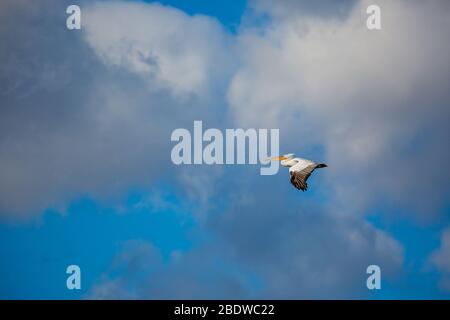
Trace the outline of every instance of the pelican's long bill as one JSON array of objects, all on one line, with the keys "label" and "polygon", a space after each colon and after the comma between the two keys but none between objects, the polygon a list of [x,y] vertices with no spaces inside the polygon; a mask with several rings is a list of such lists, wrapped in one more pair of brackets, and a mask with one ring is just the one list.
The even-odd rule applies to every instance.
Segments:
[{"label": "pelican's long bill", "polygon": [[278,156],[276,157],[268,158],[265,160],[270,161],[276,160],[277,161],[287,160],[288,158],[284,156]]}]

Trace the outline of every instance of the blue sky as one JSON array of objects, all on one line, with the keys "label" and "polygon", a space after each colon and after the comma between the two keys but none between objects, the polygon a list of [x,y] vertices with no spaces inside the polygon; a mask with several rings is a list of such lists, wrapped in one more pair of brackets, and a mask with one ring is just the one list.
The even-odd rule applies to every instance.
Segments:
[{"label": "blue sky", "polygon": [[[447,148],[450,95],[446,87],[450,66],[445,54],[450,48],[441,41],[448,33],[448,5],[438,2],[438,7],[400,2],[394,5],[382,0],[387,27],[377,35],[355,26],[364,14],[365,1],[326,2],[317,7],[305,1],[200,1],[153,1],[82,2],[83,29],[71,33],[64,28],[66,3],[47,0],[49,11],[28,2],[5,1],[0,36],[0,60],[7,62],[0,70],[0,167],[2,171],[0,189],[0,299],[181,298],[291,298],[449,299],[450,246],[445,235],[450,225],[446,164],[450,157]],[[193,120],[203,120],[205,127],[230,128],[280,128],[281,151],[327,163],[330,167],[310,176],[308,192],[300,193],[290,185],[284,167],[276,176],[259,176],[259,166],[174,166],[170,161],[170,133],[177,128],[192,128]],[[368,291],[365,285],[365,268],[371,263],[382,267],[382,291]],[[66,289],[66,266],[73,264],[81,266],[82,290]],[[418,16],[431,23],[426,31],[410,23]],[[420,47],[404,31],[417,28]],[[396,13],[408,18],[392,23]],[[373,61],[364,58],[373,51]],[[392,72],[393,66],[405,72]]]},{"label": "blue sky", "polygon": [[[88,198],[83,198],[73,202],[64,215],[50,211],[46,212],[39,223],[21,226],[2,226],[2,287],[2,298],[27,298],[38,299],[42,298],[63,299],[82,298],[96,279],[107,269],[115,254],[126,240],[137,239],[154,243],[159,249],[164,257],[169,257],[173,250],[187,250],[195,244],[195,238],[189,236],[189,232],[195,229],[195,224],[186,213],[173,210],[151,211],[153,210],[131,209],[144,196],[137,193],[130,196],[125,213],[119,213],[112,209],[105,209]],[[68,291],[65,282],[66,276],[65,269],[70,264],[79,265],[82,270],[83,282],[82,290]],[[166,199],[176,206],[178,200],[169,192]]]},{"label": "blue sky", "polygon": [[[188,1],[176,0],[171,0],[167,1],[160,1],[161,4],[175,7],[191,15],[200,14],[215,17],[227,28],[231,31],[234,31],[239,26],[241,18],[244,13],[247,6],[247,1],[228,1],[230,2],[221,1],[207,2],[199,0]],[[151,0],[146,2],[152,2]]]}]

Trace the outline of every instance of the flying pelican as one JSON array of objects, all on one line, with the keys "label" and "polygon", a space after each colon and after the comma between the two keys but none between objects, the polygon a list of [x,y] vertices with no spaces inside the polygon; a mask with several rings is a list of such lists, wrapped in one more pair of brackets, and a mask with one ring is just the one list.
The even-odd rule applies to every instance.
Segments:
[{"label": "flying pelican", "polygon": [[296,157],[294,159],[294,154],[292,153],[281,156],[267,159],[270,160],[278,160],[283,167],[289,167],[290,181],[294,186],[296,188],[303,191],[306,191],[308,186],[306,182],[309,177],[313,171],[317,168],[323,168],[328,166],[322,163],[316,163],[310,160],[305,159]]}]

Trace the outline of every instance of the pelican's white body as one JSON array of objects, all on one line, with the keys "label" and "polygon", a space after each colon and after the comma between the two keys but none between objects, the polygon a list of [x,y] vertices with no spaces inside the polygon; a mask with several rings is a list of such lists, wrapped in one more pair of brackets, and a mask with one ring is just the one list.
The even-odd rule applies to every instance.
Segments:
[{"label": "pelican's white body", "polygon": [[292,185],[299,190],[306,191],[308,187],[307,180],[314,170],[318,168],[323,168],[328,166],[323,163],[317,163],[307,159],[299,158],[298,157],[294,158],[294,154],[289,154],[269,159],[270,160],[281,160],[280,163],[283,166],[289,168],[290,177],[290,181]]},{"label": "pelican's white body", "polygon": [[294,171],[298,171],[298,172],[313,164],[316,164],[313,161],[297,157],[295,158],[292,157],[281,161],[280,164],[285,167],[289,167],[289,172]]}]

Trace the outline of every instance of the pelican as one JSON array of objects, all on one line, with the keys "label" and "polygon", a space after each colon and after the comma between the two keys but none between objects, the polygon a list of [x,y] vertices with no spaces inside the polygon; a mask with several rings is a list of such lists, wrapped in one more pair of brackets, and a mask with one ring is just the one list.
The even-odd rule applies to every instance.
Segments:
[{"label": "pelican", "polygon": [[305,159],[296,157],[295,158],[293,153],[292,153],[281,156],[270,158],[267,160],[275,160],[280,161],[280,164],[285,167],[289,167],[290,181],[294,187],[302,191],[306,191],[308,186],[306,182],[309,177],[313,171],[317,168],[323,168],[328,166],[322,163],[316,163],[310,160]]}]

